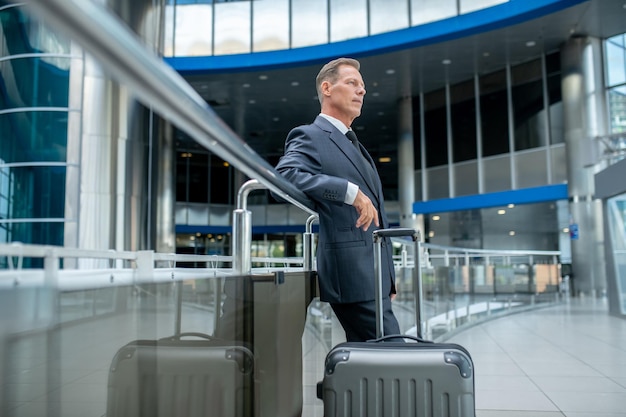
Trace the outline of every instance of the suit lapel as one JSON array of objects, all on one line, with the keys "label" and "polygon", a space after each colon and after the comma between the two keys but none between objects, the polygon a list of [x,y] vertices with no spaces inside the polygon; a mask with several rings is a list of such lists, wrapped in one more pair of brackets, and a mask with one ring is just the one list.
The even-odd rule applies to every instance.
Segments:
[{"label": "suit lapel", "polygon": [[318,126],[329,133],[329,137],[347,158],[359,173],[372,194],[377,198],[379,204],[382,204],[382,187],[378,178],[374,162],[369,154],[361,144],[361,154],[340,131],[323,117],[318,116],[315,121]]}]

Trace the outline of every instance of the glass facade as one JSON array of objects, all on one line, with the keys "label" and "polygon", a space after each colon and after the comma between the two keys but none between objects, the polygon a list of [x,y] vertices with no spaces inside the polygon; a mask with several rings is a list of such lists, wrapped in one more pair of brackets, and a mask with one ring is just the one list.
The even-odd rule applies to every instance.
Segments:
[{"label": "glass facade", "polygon": [[619,133],[626,132],[626,34],[622,34],[611,38],[605,42],[606,54],[607,81],[609,109],[610,125],[611,133]]},{"label": "glass facade", "polygon": [[224,55],[279,50],[317,45],[373,35],[424,24],[472,12],[505,3],[510,0],[330,0],[320,1],[298,0],[231,1],[209,0],[168,0],[165,15],[165,56],[170,57]]},{"label": "glass facade", "polygon": [[62,245],[64,232],[67,136],[69,77],[70,62],[73,58],[70,54],[70,43],[24,12],[21,5],[6,5],[0,7],[0,138],[0,242],[14,242]]}]

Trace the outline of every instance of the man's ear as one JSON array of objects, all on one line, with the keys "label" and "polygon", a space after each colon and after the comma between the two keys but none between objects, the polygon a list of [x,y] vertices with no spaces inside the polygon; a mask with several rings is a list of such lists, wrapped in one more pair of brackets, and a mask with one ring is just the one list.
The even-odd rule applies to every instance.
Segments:
[{"label": "man's ear", "polygon": [[332,84],[328,81],[323,81],[321,84],[321,90],[323,95],[325,96],[329,96],[330,94],[330,89],[332,86]]}]

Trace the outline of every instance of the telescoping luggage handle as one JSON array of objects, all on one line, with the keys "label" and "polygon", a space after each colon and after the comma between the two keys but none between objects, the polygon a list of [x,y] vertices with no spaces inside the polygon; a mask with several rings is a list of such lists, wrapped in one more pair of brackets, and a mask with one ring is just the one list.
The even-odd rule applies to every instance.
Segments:
[{"label": "telescoping luggage handle", "polygon": [[413,272],[415,299],[416,304],[415,311],[417,334],[418,338],[422,339],[422,317],[421,313],[422,299],[422,293],[420,259],[419,252],[420,238],[420,234],[418,230],[410,228],[391,228],[389,229],[381,229],[373,231],[375,278],[377,281],[375,288],[376,306],[376,337],[381,339],[384,335],[383,318],[383,297],[382,290],[383,284],[381,258],[382,253],[381,249],[382,243],[384,237],[411,237],[414,244],[414,268]]}]

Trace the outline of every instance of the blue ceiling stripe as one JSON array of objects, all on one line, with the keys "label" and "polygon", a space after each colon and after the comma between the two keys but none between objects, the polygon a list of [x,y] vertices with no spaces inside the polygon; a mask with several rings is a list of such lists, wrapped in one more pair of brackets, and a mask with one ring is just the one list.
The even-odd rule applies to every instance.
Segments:
[{"label": "blue ceiling stripe", "polygon": [[514,204],[518,205],[560,200],[568,199],[568,191],[567,184],[557,184],[523,189],[499,192],[435,200],[413,203],[413,213],[418,214],[427,214],[476,209],[505,206],[509,204]]},{"label": "blue ceiling stripe", "polygon": [[516,24],[553,13],[587,1],[589,0],[511,0],[507,3],[442,20],[409,28],[361,38],[321,45],[286,50],[229,55],[190,57],[174,57],[165,59],[173,68],[183,74],[190,75],[196,73],[226,72],[269,69],[310,64],[340,56],[348,56],[357,57],[385,53],[408,48],[420,46],[468,36]]}]

